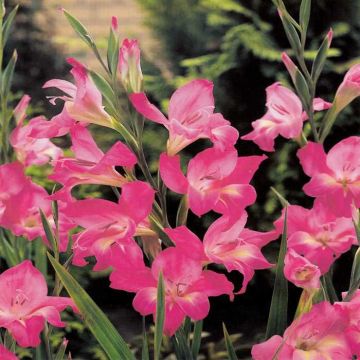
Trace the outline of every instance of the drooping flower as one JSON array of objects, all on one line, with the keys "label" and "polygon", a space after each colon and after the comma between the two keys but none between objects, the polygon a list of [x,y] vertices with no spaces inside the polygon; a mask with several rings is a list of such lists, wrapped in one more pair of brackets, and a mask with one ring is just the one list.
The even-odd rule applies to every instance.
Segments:
[{"label": "drooping flower", "polygon": [[261,252],[261,248],[269,242],[279,237],[277,231],[272,231],[263,233],[244,228],[248,215],[244,212],[242,216],[235,222],[229,224],[229,219],[223,216],[214,222],[209,228],[204,237],[203,242],[185,226],[181,226],[174,229],[164,229],[179,250],[187,256],[196,260],[204,265],[212,263],[224,265],[226,269],[230,272],[234,270],[238,271],[244,276],[241,288],[238,293],[244,293],[250,280],[252,279],[256,270],[269,268],[272,266],[266,259]]},{"label": "drooping flower", "polygon": [[55,193],[54,198],[61,199],[66,199],[74,186],[81,184],[100,184],[121,187],[129,181],[115,170],[115,166],[121,166],[131,168],[137,161],[136,157],[128,148],[128,147],[119,141],[114,144],[105,154],[99,149],[89,131],[84,127],[80,125],[76,125],[70,131],[72,142],[71,148],[75,155],[75,158],[63,158],[54,162],[54,169],[49,178],[60,183],[64,186],[59,192]]},{"label": "drooping flower", "polygon": [[73,263],[79,266],[83,266],[87,264],[84,258],[95,255],[97,262],[93,270],[102,270],[112,265],[116,257],[114,253],[116,247],[126,247],[137,246],[133,238],[134,236],[147,235],[154,235],[154,233],[145,222],[151,211],[154,198],[154,191],[147,183],[139,181],[134,181],[123,186],[121,195],[118,204],[110,201],[99,199],[87,199],[69,203],[64,212],[68,218],[78,225],[86,229],[75,236],[73,248],[74,254]]},{"label": "drooping flower", "polygon": [[[355,230],[351,218],[337,218],[321,203],[317,201],[312,209],[307,209],[300,206],[290,205],[288,208],[287,218],[288,248],[303,256],[309,261],[320,268],[322,274],[326,273],[333,262],[342,254],[348,251],[356,241]],[[275,222],[276,229],[282,229],[283,225],[283,216]]]},{"label": "drooping flower", "polygon": [[49,81],[44,84],[44,88],[57,88],[66,94],[62,96],[54,96],[50,97],[51,103],[55,103],[56,99],[61,99],[65,101],[64,107],[68,115],[75,120],[81,122],[97,124],[103,126],[113,128],[113,121],[111,117],[104,109],[102,102],[102,98],[101,94],[89,77],[85,66],[73,58],[70,58],[66,60],[72,66],[72,70],[70,71],[74,78],[76,84],[60,79],[54,79]]},{"label": "drooping flower", "polygon": [[148,119],[157,123],[164,125],[169,131],[169,138],[167,144],[167,153],[171,156],[176,154],[190,144],[199,139],[203,138],[207,138],[211,140],[216,148],[225,149],[232,147],[236,142],[238,138],[238,133],[236,129],[231,126],[229,121],[225,120],[220,113],[214,113],[213,83],[206,80],[194,80],[181,87],[175,91],[170,100],[168,114],[168,119],[163,115],[160,110],[151,104],[144,93],[135,93],[130,95],[130,99],[133,105],[138,112]]},{"label": "drooping flower", "polygon": [[327,359],[348,360],[352,358],[351,348],[344,332],[347,326],[347,320],[342,311],[326,302],[322,302],[313,306],[312,310],[294,321],[286,330],[283,337],[276,335],[263,343],[255,345],[252,349],[252,355],[254,360],[266,360],[275,358],[279,360],[323,360]]},{"label": "drooping flower", "polygon": [[284,274],[287,280],[291,282],[297,286],[304,289],[311,290],[320,288],[320,279],[321,273],[319,268],[304,257],[296,253],[294,250],[290,249],[286,254],[285,259]]},{"label": "drooping flower", "polygon": [[122,82],[126,90],[130,93],[140,93],[143,89],[143,77],[140,62],[140,49],[137,40],[124,39],[122,45],[119,50],[119,62],[118,69],[120,76]]},{"label": "drooping flower", "polygon": [[5,360],[18,360],[17,356],[13,353],[7,349],[2,345],[0,345],[0,359]]},{"label": "drooping flower", "polygon": [[47,296],[48,289],[44,277],[40,271],[35,268],[29,260],[25,260],[24,262],[7,270],[0,275],[0,326],[7,329],[21,347],[36,347],[40,344],[40,340],[39,336],[44,327],[46,321],[56,327],[62,327],[66,325],[61,321],[60,314],[66,307],[72,307],[76,312],[76,307],[71,299],[66,297]]},{"label": "drooping flower", "polygon": [[[133,303],[134,308],[143,316],[152,314],[156,316],[157,287],[160,272],[162,273],[165,287],[165,318],[164,331],[166,335],[172,336],[180,326],[185,317],[188,316],[195,321],[203,319],[208,315],[210,307],[208,297],[213,296],[227,295],[232,296],[233,287],[232,283],[228,281],[224,275],[208,270],[202,270],[202,265],[197,261],[184,255],[175,248],[168,248],[160,253],[153,262],[151,270],[143,265],[141,267],[142,257],[141,250],[138,254],[132,261],[139,265],[135,267],[126,265],[127,259],[118,257],[119,267],[115,266],[115,270],[111,275],[110,279],[112,288],[128,291],[136,293]],[[130,281],[123,281],[124,277]]]},{"label": "drooping flower", "polygon": [[26,109],[30,101],[30,97],[25,94],[14,110],[14,114],[17,124],[17,125],[10,135],[10,143],[14,149],[17,159],[26,166],[35,165],[40,165],[48,163],[50,159],[58,159],[62,154],[62,150],[51,142],[49,139],[45,138],[40,139],[32,136],[33,126],[37,121],[47,121],[41,116],[30,120],[28,124],[24,124],[26,117]]},{"label": "drooping flower", "polygon": [[159,167],[161,176],[166,186],[170,189],[181,194],[187,194],[190,208],[196,215],[200,216],[211,210],[223,214],[238,216],[243,210],[247,206],[253,203],[256,198],[256,193],[253,187],[249,183],[259,166],[266,156],[256,156],[238,157],[235,149],[223,151],[213,148],[209,148],[197,154],[194,158],[190,160],[188,165],[187,176],[185,177],[180,168],[180,156],[170,156],[165,153],[161,154]]},{"label": "drooping flower", "polygon": [[[303,123],[307,118],[303,110],[301,102],[297,95],[294,92],[277,82],[266,88],[266,103],[267,111],[263,117],[257,120],[252,123],[253,131],[246,135],[240,138],[244,140],[251,140],[257,144],[263,151],[274,151],[274,141],[276,137],[280,135],[287,139],[297,139],[301,134]],[[314,110],[320,111],[328,108],[332,105],[317,97],[314,101]]]},{"label": "drooping flower", "polygon": [[303,148],[298,151],[298,156],[304,171],[312,179],[303,187],[306,194],[317,198],[327,205],[328,209],[338,216],[351,217],[351,205],[353,202],[358,209],[360,206],[360,158],[358,155],[360,151],[360,137],[356,136],[352,136],[343,140],[338,143],[326,154],[322,145],[310,142]]}]

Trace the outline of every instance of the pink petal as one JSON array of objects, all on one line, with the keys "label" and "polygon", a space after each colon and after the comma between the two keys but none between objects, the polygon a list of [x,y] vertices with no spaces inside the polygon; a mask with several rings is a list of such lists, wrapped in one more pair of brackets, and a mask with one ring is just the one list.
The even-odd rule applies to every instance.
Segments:
[{"label": "pink petal", "polygon": [[194,80],[176,90],[172,96],[169,103],[169,119],[176,119],[180,122],[184,121],[188,117],[197,112],[206,112],[211,114],[214,108],[213,83],[207,80],[200,79],[198,80]]},{"label": "pink petal", "polygon": [[144,316],[157,313],[156,312],[157,291],[157,287],[147,287],[139,290],[136,295],[133,301],[133,306],[135,310],[139,312],[142,316]]},{"label": "pink petal", "polygon": [[148,99],[144,93],[133,93],[129,95],[129,98],[132,104],[139,113],[148,119],[153,121],[164,125],[167,126],[168,122],[168,120],[154,105],[150,103]]},{"label": "pink petal", "polygon": [[188,186],[188,182],[186,178],[182,172],[180,166],[180,158],[178,155],[174,156],[169,156],[163,152],[160,157],[159,167],[160,175],[166,186],[175,192],[182,194],[186,193]]},{"label": "pink petal", "polygon": [[176,298],[176,302],[183,312],[192,319],[196,321],[204,319],[208,315],[210,308],[210,304],[207,295],[203,293],[199,292],[191,292],[182,297],[180,296]]},{"label": "pink petal", "polygon": [[302,148],[298,150],[297,155],[299,159],[305,173],[309,176],[313,176],[317,173],[328,173],[329,170],[326,164],[326,154],[321,144],[310,142]]}]

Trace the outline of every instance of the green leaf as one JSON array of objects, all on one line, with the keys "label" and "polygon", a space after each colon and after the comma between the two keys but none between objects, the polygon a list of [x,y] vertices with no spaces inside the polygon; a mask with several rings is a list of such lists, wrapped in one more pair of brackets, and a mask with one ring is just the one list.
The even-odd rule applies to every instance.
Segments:
[{"label": "green leaf", "polygon": [[284,27],[285,33],[292,48],[298,57],[301,53],[301,44],[299,36],[293,24],[288,20],[286,16],[281,15],[280,17]]},{"label": "green leaf", "polygon": [[326,294],[327,299],[332,303],[336,302],[339,300],[336,293],[332,280],[332,272],[330,269],[322,278],[321,280],[323,288]]},{"label": "green leaf", "polygon": [[317,82],[320,75],[323,69],[326,60],[328,55],[328,51],[330,46],[330,41],[329,34],[328,34],[323,41],[316,55],[315,59],[313,63],[311,72],[311,76],[315,84]]},{"label": "green leaf", "polygon": [[308,85],[303,75],[300,71],[296,71],[295,76],[294,84],[298,94],[302,101],[304,107],[307,109],[310,107],[311,103],[311,99]]},{"label": "green leaf", "polygon": [[15,49],[13,53],[13,54],[3,73],[2,78],[2,82],[1,86],[2,90],[2,94],[4,94],[5,98],[6,98],[10,90],[12,80],[16,63],[17,61],[17,53]]},{"label": "green leaf", "polygon": [[227,330],[225,325],[223,322],[223,329],[225,342],[229,360],[238,360],[238,358],[237,356],[234,348]]},{"label": "green leaf", "polygon": [[75,31],[86,44],[93,49],[95,45],[95,44],[91,36],[85,26],[76,18],[64,9],[63,8],[63,12],[69,23]]},{"label": "green leaf", "polygon": [[63,360],[65,355],[66,350],[68,342],[64,340],[61,344],[58,350],[58,351],[55,356],[54,360]]},{"label": "green leaf", "polygon": [[47,240],[48,240],[52,250],[53,250],[54,254],[56,254],[56,256],[59,252],[57,241],[54,235],[50,225],[47,218],[42,210],[43,209],[39,209],[42,223],[46,236]]},{"label": "green leaf", "polygon": [[176,220],[176,226],[178,226],[185,225],[187,221],[189,207],[188,206],[188,199],[186,195],[185,195],[181,198],[177,213]]},{"label": "green leaf", "polygon": [[311,9],[311,0],[302,0],[300,8],[300,11],[299,22],[303,33],[306,34],[309,22]]},{"label": "green leaf", "polygon": [[46,255],[47,249],[43,242],[41,238],[34,240],[34,246],[35,256],[34,260],[36,268],[40,270],[45,277],[46,277],[48,272],[47,261]]},{"label": "green leaf", "polygon": [[268,339],[274,335],[282,335],[285,330],[287,326],[288,295],[288,284],[283,272],[284,268],[284,261],[286,252],[287,244],[287,207],[285,207],[284,224],[283,231],[277,265],[276,270],[275,280],[270,309],[267,327],[266,332],[266,339]]},{"label": "green leaf", "polygon": [[173,344],[174,346],[177,359],[191,359],[192,357],[191,350],[188,343],[186,333],[183,327],[181,327],[175,334],[172,339]]},{"label": "green leaf", "polygon": [[119,58],[119,37],[115,36],[114,32],[111,27],[108,40],[107,55],[108,68],[109,68],[112,75],[114,78],[116,75]]},{"label": "green leaf", "polygon": [[145,317],[143,317],[143,334],[142,351],[142,355],[141,359],[144,360],[150,360],[149,351],[147,335],[146,330],[145,321]]},{"label": "green leaf", "polygon": [[126,343],[106,316],[90,297],[87,293],[64,267],[52,256],[48,252],[48,257],[60,280],[75,303],[83,317],[84,322],[108,356],[112,360],[117,360],[121,359],[128,360],[135,360],[134,356]]},{"label": "green leaf", "polygon": [[12,11],[10,12],[5,21],[2,27],[3,41],[3,46],[5,47],[6,44],[9,37],[10,31],[15,17],[19,7],[19,5],[16,5]]},{"label": "green leaf", "polygon": [[163,277],[162,273],[160,272],[158,280],[157,296],[156,311],[155,333],[154,336],[154,360],[159,360],[160,356],[161,346],[162,341],[164,324],[165,320],[165,291]]},{"label": "green leaf", "polygon": [[355,291],[359,288],[360,282],[360,248],[359,246],[355,254],[352,266],[351,275],[348,293],[347,294],[344,300],[349,301],[353,295]]},{"label": "green leaf", "polygon": [[197,357],[199,353],[201,342],[201,338],[203,326],[203,320],[199,320],[201,321],[196,321],[194,325],[193,337],[191,350],[192,352],[193,359],[197,359]]}]

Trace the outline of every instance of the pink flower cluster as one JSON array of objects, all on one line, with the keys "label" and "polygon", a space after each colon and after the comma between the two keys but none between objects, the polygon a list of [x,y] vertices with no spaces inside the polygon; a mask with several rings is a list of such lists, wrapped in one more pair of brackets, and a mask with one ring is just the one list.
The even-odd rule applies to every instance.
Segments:
[{"label": "pink flower cluster", "polygon": [[[235,147],[239,133],[215,108],[212,82],[203,79],[193,80],[176,90],[170,99],[167,117],[149,101],[143,89],[139,47],[136,41],[125,40],[119,52],[118,78],[129,95],[129,100],[138,113],[151,121],[164,126],[168,132],[166,151],[159,155],[159,174],[165,187],[182,196],[185,204],[198,218],[212,212],[218,216],[201,239],[186,226],[154,225],[159,205],[158,200],[160,190],[137,178],[136,168],[141,160],[138,149],[117,140],[105,153],[98,147],[88,128],[89,123],[117,130],[116,119],[108,113],[102,103],[102,95],[91,78],[86,67],[74,59],[68,59],[75,83],[57,79],[48,81],[43,87],[59,89],[63,95],[50,97],[50,102],[64,101],[63,110],[49,121],[40,115],[26,122],[26,111],[30,98],[25,96],[14,111],[16,126],[9,138],[17,160],[0,166],[0,226],[14,234],[32,240],[41,237],[48,246],[40,215],[40,208],[59,235],[61,253],[68,249],[69,230],[78,229],[71,241],[72,263],[77,266],[85,266],[91,257],[95,258],[94,272],[111,268],[110,283],[112,288],[134,293],[133,307],[142,315],[156,315],[157,290],[160,273],[165,285],[165,333],[170,336],[177,332],[186,316],[196,321],[206,318],[210,310],[209,297],[227,295],[232,300],[235,295],[244,293],[257,270],[272,268],[272,264],[263,255],[262,248],[279,237],[284,226],[285,211],[275,223],[273,231],[261,232],[247,228],[247,207],[255,203],[256,191],[250,183],[266,155],[239,156]],[[287,251],[285,259],[284,273],[287,280],[311,294],[320,288],[320,277],[327,273],[335,260],[357,243],[352,214],[360,205],[360,137],[353,136],[341,141],[326,153],[322,144],[309,142],[297,152],[303,170],[311,179],[304,187],[304,192],[315,199],[311,210],[294,204],[287,207]],[[349,301],[332,304],[324,302],[313,306],[310,312],[296,319],[284,333],[253,347],[254,360],[281,359],[349,359],[354,355],[360,356],[360,291]],[[28,260],[0,274],[0,327],[7,328],[20,346],[37,346],[45,321],[55,326],[64,326],[59,313],[68,306],[77,311],[71,299],[47,296],[47,286],[43,276]],[[288,139],[300,139],[307,116],[297,95],[279,83],[267,87],[267,113],[252,124],[254,130],[241,138],[254,141],[263,151],[274,151],[274,140],[279,135]],[[84,184],[110,185],[119,194],[117,202],[101,199],[76,199],[72,188]],[[63,186],[51,195],[25,175],[29,166],[50,164],[52,168],[49,178]],[[351,70],[339,89],[333,106],[339,106],[344,96],[352,96],[359,91],[355,68]],[[211,145],[198,153],[185,164],[181,153],[188,145],[205,138]],[[50,139],[67,135],[71,138],[71,155],[65,154]],[[235,289],[225,274],[232,271],[238,271],[243,277],[242,285]],[[312,104],[315,111],[329,109],[332,105],[317,97]],[[54,224],[51,204],[55,199],[59,204],[59,222]],[[167,247],[160,239],[164,233],[174,246]],[[0,346],[4,358],[15,358]],[[112,31],[117,31],[117,22],[113,20]]]}]

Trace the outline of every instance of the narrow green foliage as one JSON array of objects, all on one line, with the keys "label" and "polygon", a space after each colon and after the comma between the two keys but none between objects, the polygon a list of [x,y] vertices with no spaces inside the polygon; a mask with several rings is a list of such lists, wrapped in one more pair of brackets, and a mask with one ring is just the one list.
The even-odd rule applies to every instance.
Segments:
[{"label": "narrow green foliage", "polygon": [[158,280],[157,296],[156,311],[155,331],[154,338],[154,360],[159,360],[161,348],[163,333],[165,318],[165,289],[164,285],[163,276],[161,272],[160,272]]},{"label": "narrow green foliage", "polygon": [[118,36],[115,36],[114,32],[111,28],[110,30],[108,41],[107,56],[107,59],[108,67],[113,77],[114,79],[116,75],[119,58],[119,40]]},{"label": "narrow green foliage", "polygon": [[327,299],[332,303],[333,303],[339,300],[336,293],[332,280],[332,272],[331,270],[325,274],[322,278],[321,280],[323,288],[326,294]]},{"label": "narrow green foliage", "polygon": [[55,255],[55,258],[59,253],[59,251],[56,237],[54,235],[50,225],[42,209],[39,209],[42,223],[46,236],[47,240],[48,240],[52,250]]},{"label": "narrow green foliage", "polygon": [[[355,254],[352,266],[351,275],[348,293],[347,294],[345,298],[346,301],[350,300],[355,291],[359,288],[360,284],[360,248],[359,246]],[[357,234],[358,240],[360,239],[358,232]],[[355,228],[357,228],[356,224],[355,223]]]},{"label": "narrow green foliage", "polygon": [[69,23],[75,31],[86,44],[93,49],[95,45],[95,44],[91,36],[85,26],[76,18],[64,9],[63,8],[63,12]]},{"label": "narrow green foliage", "polygon": [[146,330],[145,321],[145,317],[143,317],[143,334],[142,351],[142,355],[141,360],[150,360],[149,352],[148,341]]},{"label": "narrow green foliage", "polygon": [[191,359],[192,357],[191,350],[188,343],[186,334],[183,327],[181,327],[175,334],[172,338],[172,340],[174,347],[177,359]]},{"label": "narrow green foliage", "polygon": [[284,275],[284,261],[286,252],[287,244],[287,207],[285,207],[284,223],[279,255],[276,270],[275,280],[270,309],[267,327],[266,332],[266,339],[268,339],[274,335],[282,335],[285,330],[287,326],[288,295],[288,284],[286,279]]},{"label": "narrow green foliage", "polygon": [[181,199],[177,212],[176,221],[176,226],[178,226],[185,225],[187,221],[188,211],[189,210],[188,205],[188,200],[186,195],[184,195]]},{"label": "narrow green foliage", "polygon": [[298,34],[293,24],[289,21],[287,17],[280,15],[281,19],[285,32],[285,33],[292,48],[294,50],[297,57],[300,56],[301,52],[301,42]]},{"label": "narrow green foliage", "polygon": [[35,256],[34,260],[36,268],[40,270],[45,277],[47,276],[48,270],[47,258],[46,255],[47,249],[43,242],[41,238],[34,240],[34,250]]},{"label": "narrow green foliage", "polygon": [[48,257],[53,267],[67,291],[75,303],[83,317],[84,322],[108,356],[110,360],[117,360],[121,359],[128,360],[133,360],[135,359],[131,351],[128,346],[112,324],[101,310],[90,297],[87,293],[65,268],[48,253]]},{"label": "narrow green foliage", "polygon": [[305,109],[309,109],[312,100],[310,95],[309,88],[308,84],[303,75],[300,71],[297,71],[295,75],[295,79],[294,84],[298,94],[302,102]]},{"label": "narrow green foliage", "polygon": [[200,348],[201,344],[201,338],[203,326],[203,320],[200,320],[195,322],[194,327],[192,344],[191,348],[193,359],[196,360],[199,353]]},{"label": "narrow green foliage", "polygon": [[311,0],[302,0],[300,10],[299,22],[303,33],[306,34],[308,27],[310,17],[311,7]]},{"label": "narrow green foliage", "polygon": [[238,360],[238,358],[237,356],[234,348],[227,330],[225,325],[223,322],[223,329],[225,342],[229,360]]},{"label": "narrow green foliage", "polygon": [[2,75],[1,84],[1,88],[2,96],[6,99],[9,93],[12,80],[16,63],[17,61],[17,53],[15,49],[13,53],[13,54]]},{"label": "narrow green foliage", "polygon": [[9,36],[13,22],[19,7],[19,5],[16,5],[12,11],[10,12],[2,26],[3,46],[5,47],[6,44],[9,37]]},{"label": "narrow green foliage", "polygon": [[64,358],[67,346],[67,341],[63,341],[60,346],[54,358],[54,360],[63,360]]},{"label": "narrow green foliage", "polygon": [[311,72],[311,76],[313,80],[314,84],[315,83],[317,82],[325,64],[328,55],[328,51],[330,46],[329,38],[330,37],[326,36],[321,45],[316,55],[316,57],[313,63]]}]

